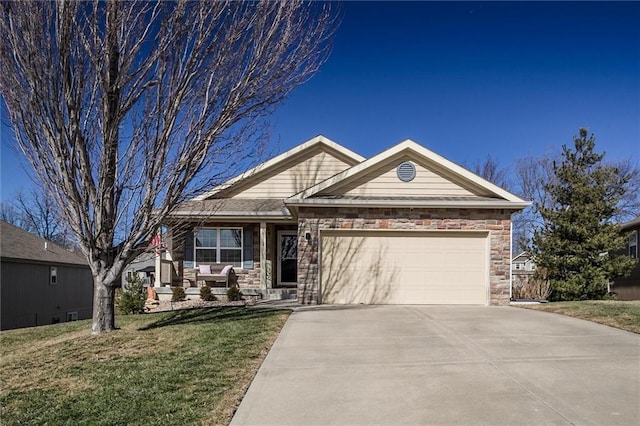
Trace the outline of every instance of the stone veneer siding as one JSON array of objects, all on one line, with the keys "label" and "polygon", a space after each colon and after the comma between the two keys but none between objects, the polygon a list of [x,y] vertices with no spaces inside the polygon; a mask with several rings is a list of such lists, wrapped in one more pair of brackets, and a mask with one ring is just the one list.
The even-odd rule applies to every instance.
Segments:
[{"label": "stone veneer siding", "polygon": [[[259,224],[254,224],[226,222],[210,222],[203,224],[197,224],[201,227],[238,227],[243,228],[244,232],[248,228],[252,228],[253,240],[253,259],[254,257],[253,269],[245,269],[238,267],[234,267],[237,276],[239,288],[243,288],[260,289],[260,279],[261,267],[259,233]],[[184,237],[173,242],[171,250],[175,268],[178,275],[190,277],[195,273],[195,268],[183,268],[184,250]],[[184,224],[183,228],[191,228],[196,224]],[[184,229],[180,232],[185,232]]]},{"label": "stone veneer siding", "polygon": [[[236,272],[238,281],[238,286],[240,289],[245,288],[260,289],[261,260],[260,257],[259,224],[251,224],[253,225],[242,224],[243,228],[251,227],[253,235],[252,239],[253,243],[253,269],[245,269],[237,267],[234,267],[234,271]],[[221,227],[226,225],[221,225],[215,224]]]},{"label": "stone veneer siding", "polygon": [[[512,210],[480,209],[418,209],[382,208],[356,208],[329,207],[325,208],[300,208],[298,216],[298,301],[302,304],[317,304],[319,283],[319,255],[318,251],[320,231],[328,229],[363,230],[417,230],[432,231],[451,230],[488,231],[490,243],[490,305],[508,305],[510,296],[511,222]],[[307,231],[313,236],[311,244],[304,238]]]},{"label": "stone veneer siding", "polygon": [[[254,260],[253,269],[245,269],[238,267],[234,267],[237,276],[239,288],[254,289],[262,289],[260,277],[263,265],[262,259],[260,259],[260,223],[253,224],[229,222],[210,222],[198,226],[205,227],[242,227],[245,232],[247,228],[252,228],[253,238],[253,258]],[[281,230],[296,230],[296,224],[282,223],[277,224],[271,223],[267,223],[267,260],[272,263],[271,270],[271,277],[268,277],[267,288],[274,288],[276,283],[276,265],[274,265],[277,261],[277,232]],[[175,268],[179,276],[185,275],[190,276],[195,273],[195,268],[183,268],[184,250],[184,237],[172,245],[172,256],[176,259],[174,262]],[[183,225],[186,227],[193,227],[193,224]]]}]

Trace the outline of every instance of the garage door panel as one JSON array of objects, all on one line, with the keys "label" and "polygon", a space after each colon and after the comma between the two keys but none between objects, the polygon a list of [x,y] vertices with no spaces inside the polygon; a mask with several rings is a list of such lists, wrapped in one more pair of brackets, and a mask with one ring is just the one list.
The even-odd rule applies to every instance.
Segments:
[{"label": "garage door panel", "polygon": [[353,303],[404,304],[487,304],[486,234],[411,232],[349,232],[322,233],[321,278],[322,303],[349,304]]},{"label": "garage door panel", "polygon": [[[397,272],[391,258],[388,255],[388,242],[383,241],[376,245],[370,244],[366,238],[350,235],[341,237],[322,239],[322,251],[323,303],[372,303],[383,303],[388,298],[391,286],[391,280]],[[327,259],[331,265],[339,265],[339,268],[331,269],[325,261]]]}]

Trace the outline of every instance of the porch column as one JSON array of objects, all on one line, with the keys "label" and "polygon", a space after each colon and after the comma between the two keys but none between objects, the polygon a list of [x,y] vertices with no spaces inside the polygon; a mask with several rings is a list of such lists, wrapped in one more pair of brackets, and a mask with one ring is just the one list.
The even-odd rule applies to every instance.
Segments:
[{"label": "porch column", "polygon": [[161,255],[159,250],[156,250],[155,255],[155,266],[154,283],[154,287],[159,288],[157,287],[161,287]]},{"label": "porch column", "polygon": [[260,288],[267,290],[267,258],[266,260],[267,252],[267,233],[266,222],[260,222],[260,236],[259,234],[260,242],[260,262],[261,266],[260,273]]}]

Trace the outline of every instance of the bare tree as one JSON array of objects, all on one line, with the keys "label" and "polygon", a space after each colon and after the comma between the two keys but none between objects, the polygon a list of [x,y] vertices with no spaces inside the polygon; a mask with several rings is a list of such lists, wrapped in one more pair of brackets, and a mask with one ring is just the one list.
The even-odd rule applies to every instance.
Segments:
[{"label": "bare tree", "polygon": [[[510,168],[501,166],[498,161],[489,154],[488,154],[484,161],[475,161],[470,169],[472,171],[477,175],[506,190],[512,191],[514,186],[510,171]],[[512,243],[512,248],[514,251],[521,250],[522,242],[525,239],[517,232],[521,229],[518,220],[522,220],[522,213],[516,213],[513,220],[514,236]],[[463,167],[467,167],[465,163],[461,163]]]},{"label": "bare tree", "polygon": [[89,263],[94,279],[93,334],[114,330],[114,290],[123,267],[141,252],[168,214],[181,202],[236,174],[260,155],[265,118],[293,88],[309,79],[327,58],[336,21],[333,3],[206,1],[106,1],[82,2],[61,0],[57,2],[3,2],[0,29],[0,89],[11,119],[17,144],[60,209]]},{"label": "bare tree", "polygon": [[622,223],[640,216],[640,167],[637,161],[631,158],[627,158],[612,164],[617,170],[620,176],[628,176],[629,180],[626,186],[626,191],[625,195],[618,204],[618,208],[613,218],[616,221]]},{"label": "bare tree", "polygon": [[[545,185],[551,184],[557,179],[553,167],[561,161],[561,154],[557,151],[552,151],[538,157],[526,157],[515,161],[515,191],[522,197],[533,202],[531,206],[516,214],[513,219],[514,231],[514,243],[519,250],[527,250],[534,232],[542,227],[543,223],[539,210],[543,208],[549,209],[553,208],[553,199],[545,188]],[[627,159],[615,162],[604,162],[604,165],[614,167],[618,172],[620,176],[625,176],[629,179],[624,188],[625,192],[611,220],[617,222],[623,222],[637,217],[640,213],[640,169],[636,161],[632,159]]]},{"label": "bare tree", "polygon": [[486,159],[483,162],[477,161],[473,163],[472,171],[479,176],[504,189],[508,189],[512,186],[509,180],[509,172],[508,168],[502,167],[491,155],[487,155]]},{"label": "bare tree", "polygon": [[14,196],[15,200],[8,205],[18,218],[15,225],[27,231],[67,248],[75,248],[71,234],[65,221],[60,219],[60,211],[53,199],[40,188],[32,190],[27,196],[24,192],[19,192]]},{"label": "bare tree", "polygon": [[514,182],[516,191],[522,198],[533,202],[533,204],[522,211],[514,215],[513,220],[513,233],[514,249],[518,251],[526,250],[533,235],[535,229],[539,229],[542,224],[542,219],[538,210],[540,206],[550,207],[551,198],[544,188],[544,185],[553,181],[555,177],[553,166],[555,159],[560,155],[556,153],[548,153],[538,157],[526,157],[515,161],[515,175]]},{"label": "bare tree", "polygon": [[24,218],[20,211],[10,202],[0,202],[0,220],[4,221],[10,224],[20,228],[25,229]]},{"label": "bare tree", "polygon": [[25,224],[25,229],[47,240],[52,240],[58,234],[59,226],[58,216],[56,210],[56,206],[51,198],[43,194],[38,194],[34,189],[28,197],[22,192],[18,192],[15,198],[14,204],[23,217]]}]

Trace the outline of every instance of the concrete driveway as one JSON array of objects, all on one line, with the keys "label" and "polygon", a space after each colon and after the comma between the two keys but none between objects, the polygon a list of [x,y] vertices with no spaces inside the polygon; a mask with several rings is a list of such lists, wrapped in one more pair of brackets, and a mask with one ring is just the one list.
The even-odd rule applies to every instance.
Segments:
[{"label": "concrete driveway", "polygon": [[405,424],[428,425],[544,425],[640,425],[640,336],[597,324],[553,314],[509,307],[397,306],[322,307],[302,309],[292,314],[263,364],[232,421],[231,425],[386,425]]}]

